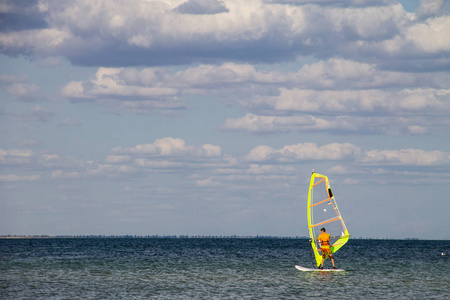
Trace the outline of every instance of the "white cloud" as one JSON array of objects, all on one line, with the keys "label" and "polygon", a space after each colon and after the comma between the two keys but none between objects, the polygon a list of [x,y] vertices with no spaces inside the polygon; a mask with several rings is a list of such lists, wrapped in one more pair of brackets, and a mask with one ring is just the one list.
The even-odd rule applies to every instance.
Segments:
[{"label": "white cloud", "polygon": [[[191,95],[215,95],[226,97],[237,93],[236,88],[249,95],[254,92],[265,93],[267,84],[273,85],[289,81],[293,74],[282,74],[278,72],[257,72],[253,66],[246,64],[240,65],[232,63],[226,63],[220,66],[202,65],[171,73],[169,68],[145,68],[140,70],[132,68],[99,68],[93,78],[85,81],[74,81],[67,84],[62,90],[62,95],[69,98],[73,101],[86,101],[96,99],[100,101],[106,99],[116,102],[102,102],[115,107],[118,102],[129,111],[145,112],[145,109],[176,109],[185,108],[183,97]],[[249,84],[257,85],[260,91],[254,88],[249,88]]]},{"label": "white cloud", "polygon": [[131,161],[132,159],[130,156],[126,155],[108,155],[105,162],[113,164],[118,163],[126,163]]},{"label": "white cloud", "polygon": [[[68,83],[63,90],[63,95],[75,101],[86,101],[94,98],[111,111],[121,112],[148,113],[156,110],[166,113],[187,107],[185,99],[192,96],[218,97],[228,104],[238,105],[249,112],[243,118],[227,119],[221,129],[228,130],[240,130],[256,133],[288,132],[297,131],[320,131],[354,133],[425,134],[437,128],[444,128],[450,112],[449,90],[445,88],[450,77],[445,73],[405,73],[379,70],[375,65],[340,59],[332,59],[304,65],[298,72],[257,71],[253,65],[226,63],[219,66],[201,65],[174,72],[166,68],[146,68],[139,70],[132,68],[100,68],[92,79],[85,81]],[[421,118],[426,116],[435,116],[424,122]]]},{"label": "white cloud", "polygon": [[436,16],[440,14],[441,13],[444,2],[443,0],[421,0],[420,2],[420,6],[417,10],[417,14],[421,17],[427,17]]},{"label": "white cloud", "polygon": [[350,172],[347,167],[341,165],[337,165],[330,168],[328,169],[326,173],[329,174],[346,174]]},{"label": "white cloud", "polygon": [[376,64],[370,63],[364,63],[347,59],[335,58],[330,59],[308,64],[304,66],[294,75],[295,85],[296,87],[300,86],[306,89],[332,89],[343,90],[351,88],[362,89],[370,89],[384,87],[391,87],[416,86],[424,83],[424,81],[431,83],[433,79],[424,76],[420,74],[405,73],[382,70],[379,69]]},{"label": "white cloud", "polygon": [[97,100],[120,111],[124,108],[128,111],[135,112],[147,112],[156,109],[177,109],[184,108],[183,102],[177,99],[178,89],[167,86],[164,86],[161,82],[165,76],[162,69],[145,69],[141,71],[134,69],[99,68],[94,77],[88,81],[70,82],[62,89],[62,95],[69,98],[73,101],[78,101]]},{"label": "white cloud", "polygon": [[359,7],[368,6],[372,6],[392,4],[396,2],[393,0],[337,0],[263,0],[267,3],[288,4],[296,4],[300,5],[309,4],[323,5],[344,6],[355,6]]},{"label": "white cloud", "polygon": [[294,145],[287,145],[280,149],[274,149],[268,146],[259,146],[251,150],[249,154],[245,157],[247,161],[258,162],[267,162],[271,163],[280,162],[298,162],[308,160],[356,160],[361,154],[360,148],[348,143],[341,144],[335,143],[319,146],[314,143],[301,143]]},{"label": "white cloud", "polygon": [[353,178],[347,178],[343,180],[343,184],[350,185],[356,185],[360,184],[360,180]]},{"label": "white cloud", "polygon": [[35,85],[30,85],[21,83],[17,83],[10,86],[6,89],[8,93],[18,98],[18,99],[22,99],[26,101],[30,101],[30,99],[35,99],[40,93],[40,89],[39,87]]},{"label": "white cloud", "polygon": [[2,114],[6,116],[11,120],[17,122],[46,122],[50,120],[54,115],[55,114],[53,110],[53,109],[45,107],[37,106],[35,106],[28,111],[30,112],[24,112],[20,111],[15,113],[4,113]]},{"label": "white cloud", "polygon": [[281,127],[277,127],[274,123],[277,117],[267,116],[259,116],[252,114],[246,114],[246,116],[242,118],[236,119],[227,119],[222,127],[223,130],[244,130],[250,132],[268,133],[279,132],[285,132],[289,130]]},{"label": "white cloud", "polygon": [[196,181],[196,185],[200,187],[216,187],[220,186],[220,183],[216,181],[214,181],[214,178],[206,178],[208,179],[198,180]]},{"label": "white cloud", "polygon": [[113,178],[128,177],[139,172],[138,168],[128,165],[119,165],[103,164],[91,162],[85,162],[82,166],[74,168],[59,169],[51,171],[51,177],[54,179],[74,179],[81,180],[79,179],[102,178]]},{"label": "white cloud", "polygon": [[[28,78],[24,75],[12,75],[0,74],[0,87],[4,88],[5,92],[9,95],[11,95],[14,99],[25,102],[36,102],[47,98],[38,85],[28,83]],[[7,67],[4,71],[8,69]]]},{"label": "white cloud", "polygon": [[27,77],[24,75],[23,74],[18,76],[12,75],[0,74],[0,85],[17,84],[24,83],[27,81]]},{"label": "white cloud", "polygon": [[401,34],[398,34],[391,38],[376,42],[368,41],[358,41],[355,46],[361,51],[358,53],[353,52],[354,55],[368,55],[373,54],[378,57],[378,65],[383,68],[392,70],[419,71],[417,72],[432,71],[443,71],[447,70],[450,63],[447,53],[450,51],[450,39],[448,38],[450,30],[450,16],[446,15],[441,17],[427,19],[423,22],[412,22],[403,28]]},{"label": "white cloud", "polygon": [[433,166],[450,165],[450,153],[439,151],[428,151],[417,149],[403,149],[401,150],[373,150],[365,152],[361,160],[362,163],[372,164],[391,165],[414,166]]},{"label": "white cloud", "polygon": [[79,172],[72,171],[54,170],[56,171],[52,171],[51,176],[54,179],[79,179],[83,178],[83,175]]},{"label": "white cloud", "polygon": [[195,67],[191,67],[183,71],[179,71],[171,78],[166,78],[171,81],[174,80],[184,87],[201,88],[205,88],[210,86],[225,85],[231,85],[235,87],[241,84],[244,85],[250,83],[261,84],[273,84],[285,82],[289,79],[289,73],[285,74],[274,71],[257,71],[253,65],[247,64],[225,63],[221,65],[202,65]]},{"label": "white cloud", "polygon": [[48,29],[39,29],[16,31],[5,33],[0,32],[0,45],[3,53],[9,54],[16,53],[32,54],[38,57],[42,57],[53,56],[59,54],[61,48],[64,48],[66,42],[72,38],[71,34],[61,29],[50,28]]},{"label": "white cloud", "polygon": [[20,149],[6,150],[0,149],[0,164],[26,164],[30,163],[34,155],[33,151],[24,149]]},{"label": "white cloud", "polygon": [[[43,10],[29,11],[27,18],[33,16],[44,23],[32,29],[13,27],[7,32],[0,32],[0,45],[3,53],[10,54],[22,53],[36,57],[65,55],[73,64],[105,66],[184,64],[201,61],[219,63],[224,61],[271,62],[292,59],[297,56],[313,54],[320,58],[336,56],[347,57],[351,55],[358,57],[362,60],[385,55],[411,59],[408,51],[412,44],[416,56],[427,58],[429,53],[440,54],[448,53],[448,17],[423,23],[413,14],[407,12],[395,1],[374,2],[370,1],[352,1],[341,6],[333,4],[337,1],[313,2],[291,2],[281,6],[261,0],[238,1],[233,0],[147,1],[107,2],[76,1],[64,2],[49,0]],[[436,11],[439,5],[426,5],[422,3],[422,11]]]},{"label": "white cloud", "polygon": [[93,79],[85,82],[71,82],[64,88],[62,92],[64,96],[72,98],[120,97],[135,98],[153,98],[174,96],[178,93],[176,89],[155,86],[151,86],[152,84],[158,84],[154,71],[150,69],[146,69],[142,71],[131,69],[103,68],[99,68]]},{"label": "white cloud", "polygon": [[139,158],[134,160],[134,164],[138,166],[143,168],[160,169],[166,169],[179,168],[186,167],[188,166],[184,163],[168,161],[167,160],[157,161],[146,159]]},{"label": "white cloud", "polygon": [[258,134],[265,133],[303,132],[315,132],[319,131],[323,132],[346,133],[375,133],[380,132],[385,133],[386,129],[386,119],[375,120],[372,118],[363,117],[341,116],[336,117],[332,116],[316,117],[311,115],[291,116],[260,116],[252,114],[247,114],[242,118],[227,119],[222,127],[223,131],[245,131]]},{"label": "white cloud", "polygon": [[420,114],[425,113],[450,112],[449,102],[445,100],[450,96],[450,90],[437,90],[427,89],[403,90],[399,92],[387,92],[380,90],[355,90],[333,91],[327,90],[323,91],[305,90],[300,90],[296,89],[292,90],[281,89],[279,96],[267,98],[266,102],[273,105],[276,110],[295,111],[322,113],[326,113],[337,112],[345,114],[351,114],[355,112],[362,114],[367,113],[372,113],[377,114],[381,112],[388,113],[416,112]]},{"label": "white cloud", "polygon": [[38,175],[22,176],[13,174],[10,174],[6,175],[0,175],[0,182],[29,182],[38,181],[40,178],[40,176]]},{"label": "white cloud", "polygon": [[183,139],[166,137],[168,138],[157,139],[154,143],[148,144],[141,144],[134,147],[127,148],[117,147],[111,150],[115,154],[107,155],[105,164],[92,161],[79,161],[67,162],[57,155],[43,155],[40,161],[40,165],[52,171],[51,177],[54,179],[69,179],[108,178],[133,178],[138,174],[145,176],[152,172],[159,172],[163,171],[172,172],[176,170],[213,170],[216,168],[224,168],[229,167],[236,163],[235,159],[223,154],[219,146],[208,144],[204,144],[199,146],[191,145],[187,145]]},{"label": "white cloud", "polygon": [[446,53],[450,52],[450,39],[449,35],[450,31],[450,16],[429,19],[424,23],[418,24],[409,28],[406,34],[406,40],[411,42],[417,49],[421,53],[429,53],[433,54],[440,53]]},{"label": "white cloud", "polygon": [[167,137],[166,138],[158,139],[153,143],[149,144],[143,144],[130,148],[115,147],[112,152],[123,154],[129,154],[158,157],[183,157],[214,158],[221,157],[222,155],[221,147],[209,144],[205,144],[200,146],[187,145],[183,139]]},{"label": "white cloud", "polygon": [[82,169],[91,164],[90,162],[83,161],[71,156],[62,156],[56,153],[44,153],[39,155],[37,159],[38,167],[46,170],[57,169]]},{"label": "white cloud", "polygon": [[267,95],[267,86],[289,90],[346,90],[353,89],[374,90],[379,88],[406,87],[415,88],[422,86],[441,88],[447,88],[446,83],[450,78],[446,73],[429,74],[396,72],[379,70],[375,64],[360,63],[356,61],[333,58],[328,60],[315,62],[305,65],[299,70],[295,72],[265,71],[257,71],[254,66],[247,64],[226,63],[219,65],[201,65],[174,72],[169,68],[145,68],[140,70],[132,68],[99,68],[95,75],[89,80],[69,83],[62,90],[62,95],[73,98],[114,98],[127,97],[127,99],[160,98],[182,95],[217,95],[226,96],[237,89],[250,95],[255,92],[262,95]]},{"label": "white cloud", "polygon": [[408,126],[408,133],[414,135],[419,135],[426,134],[430,131],[428,129],[422,126],[418,125],[410,125],[412,126]]},{"label": "white cloud", "polygon": [[450,113],[450,89],[406,89],[398,91],[374,90],[308,90],[280,88],[280,94],[273,96],[258,96],[242,104],[246,108],[252,110],[256,113],[248,113],[242,118],[227,119],[222,127],[223,130],[233,131],[237,130],[258,133],[293,132],[297,131],[304,132],[318,131],[365,134],[370,133],[399,134],[425,134],[435,129],[441,130],[447,127]]}]

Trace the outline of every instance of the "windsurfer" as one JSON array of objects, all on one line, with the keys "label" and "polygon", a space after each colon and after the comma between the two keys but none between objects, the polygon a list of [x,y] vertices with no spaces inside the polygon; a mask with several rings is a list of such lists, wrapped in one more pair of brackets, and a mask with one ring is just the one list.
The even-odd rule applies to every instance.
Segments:
[{"label": "windsurfer", "polygon": [[326,229],[325,228],[321,228],[321,233],[318,238],[315,239],[320,242],[322,254],[322,260],[320,269],[323,269],[323,265],[326,258],[330,257],[333,267],[333,269],[336,269],[333,255],[330,246],[330,234],[326,233]]}]

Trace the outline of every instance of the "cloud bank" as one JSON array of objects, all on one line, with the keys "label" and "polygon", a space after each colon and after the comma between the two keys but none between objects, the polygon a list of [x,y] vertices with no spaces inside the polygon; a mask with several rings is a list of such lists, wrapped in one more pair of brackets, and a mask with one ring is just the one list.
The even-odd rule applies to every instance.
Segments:
[{"label": "cloud bank", "polygon": [[[332,2],[291,1],[285,4],[275,1],[252,0],[243,2],[236,0],[217,1],[213,0],[167,1],[91,1],[81,0],[66,2],[49,0],[37,2],[24,12],[19,12],[20,4],[10,0],[3,8],[3,14],[8,16],[5,29],[0,32],[0,52],[9,55],[16,55],[20,53],[34,57],[64,56],[76,65],[114,67],[135,65],[146,66],[170,65],[197,63],[221,63],[225,61],[246,62],[271,62],[291,60],[299,56],[313,56],[319,59],[326,59],[336,56],[380,63],[383,68],[389,69],[442,70],[448,68],[450,61],[447,57],[450,50],[450,42],[447,37],[450,20],[447,15],[439,15],[435,18],[419,19],[414,14],[406,12],[402,6],[394,1],[332,1],[343,5],[328,5]],[[432,16],[442,5],[421,5],[422,16]],[[29,23],[20,25],[14,22],[12,15],[27,17]],[[402,62],[392,64],[393,60]]]}]

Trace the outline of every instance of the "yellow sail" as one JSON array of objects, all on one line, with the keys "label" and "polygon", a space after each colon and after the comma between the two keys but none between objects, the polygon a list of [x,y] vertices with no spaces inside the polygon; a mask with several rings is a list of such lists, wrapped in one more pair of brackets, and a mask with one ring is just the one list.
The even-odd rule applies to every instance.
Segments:
[{"label": "yellow sail", "polygon": [[343,219],[340,213],[334,196],[329,183],[327,176],[312,172],[308,196],[307,210],[308,222],[308,226],[311,239],[311,246],[314,253],[315,259],[318,267],[321,263],[322,259],[321,247],[320,244],[316,239],[320,234],[321,228],[325,228],[327,233],[331,236],[330,240],[331,250],[334,253],[347,243],[350,236]]}]

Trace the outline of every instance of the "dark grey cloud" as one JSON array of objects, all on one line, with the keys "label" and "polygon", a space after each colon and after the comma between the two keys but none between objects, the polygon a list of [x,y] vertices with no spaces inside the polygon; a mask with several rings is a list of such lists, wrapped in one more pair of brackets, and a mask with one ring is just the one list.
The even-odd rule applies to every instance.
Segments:
[{"label": "dark grey cloud", "polygon": [[185,14],[216,14],[220,13],[229,12],[225,5],[223,1],[213,0],[190,0],[178,6],[174,11]]},{"label": "dark grey cloud", "polygon": [[7,32],[27,30],[48,28],[49,26],[45,19],[46,15],[46,12],[39,9],[38,0],[2,0],[2,7],[0,10],[0,32]]},{"label": "dark grey cloud", "polygon": [[87,49],[81,49],[78,51],[71,51],[66,56],[74,65],[89,66],[125,67],[126,66],[150,66],[183,65],[198,63],[209,64],[218,64],[229,61],[239,62],[262,63],[273,63],[294,60],[299,54],[307,56],[313,54],[312,49],[305,48],[304,50],[299,52],[300,45],[296,43],[292,45],[276,44],[270,37],[257,42],[239,41],[223,44],[214,41],[198,40],[194,42],[181,45],[175,42],[173,47],[165,49],[145,49],[136,46],[124,45],[120,46],[116,43],[112,43],[113,45],[102,47],[101,51],[94,51]]}]

